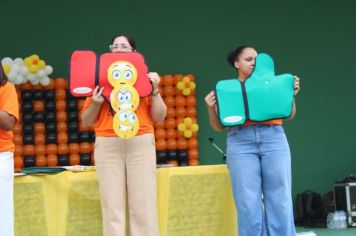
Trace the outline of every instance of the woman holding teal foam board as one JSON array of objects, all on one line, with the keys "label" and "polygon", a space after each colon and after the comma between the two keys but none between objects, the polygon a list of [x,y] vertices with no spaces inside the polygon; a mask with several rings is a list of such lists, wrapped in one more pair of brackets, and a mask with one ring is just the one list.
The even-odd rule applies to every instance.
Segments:
[{"label": "woman holding teal foam board", "polygon": [[[283,119],[273,119],[261,122],[256,122],[249,120],[247,115],[247,120],[241,125],[229,127],[227,137],[227,165],[230,173],[235,204],[238,215],[238,236],[258,236],[262,235],[277,236],[296,236],[294,223],[291,190],[291,156],[287,139],[282,126]],[[249,79],[255,68],[257,53],[254,48],[247,46],[241,46],[230,52],[227,58],[229,64],[237,70],[238,79],[242,84]],[[217,106],[217,98],[214,90],[205,97],[211,126],[217,131],[221,131],[227,128],[220,122]],[[294,88],[292,86],[292,94],[294,89],[294,96],[299,93],[300,88],[298,76],[294,76]],[[293,100],[290,116],[286,119],[293,119],[296,113],[296,108]]]}]

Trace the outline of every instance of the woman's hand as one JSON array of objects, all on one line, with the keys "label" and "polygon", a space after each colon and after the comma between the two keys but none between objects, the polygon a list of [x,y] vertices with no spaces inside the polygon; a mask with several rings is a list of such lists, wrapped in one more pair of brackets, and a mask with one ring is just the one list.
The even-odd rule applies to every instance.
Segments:
[{"label": "woman's hand", "polygon": [[215,107],[216,103],[216,100],[215,93],[216,92],[212,91],[205,97],[205,101],[208,107]]},{"label": "woman's hand", "polygon": [[99,91],[99,86],[96,86],[96,87],[93,92],[92,99],[92,103],[99,106],[103,103],[104,99],[104,97],[102,95],[103,89],[104,91],[104,87],[100,88],[100,89]]},{"label": "woman's hand", "polygon": [[148,77],[152,83],[153,89],[153,94],[154,94],[158,92],[158,86],[160,82],[160,78],[158,74],[159,73],[153,72],[151,72],[147,74]]},{"label": "woman's hand", "polygon": [[300,89],[300,80],[298,76],[294,76],[294,95],[297,95],[299,93]]}]

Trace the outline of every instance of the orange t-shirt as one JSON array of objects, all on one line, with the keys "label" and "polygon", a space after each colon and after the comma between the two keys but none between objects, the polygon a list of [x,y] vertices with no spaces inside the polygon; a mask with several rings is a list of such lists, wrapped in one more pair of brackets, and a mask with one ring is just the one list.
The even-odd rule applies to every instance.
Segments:
[{"label": "orange t-shirt", "polygon": [[[18,120],[19,114],[19,108],[17,94],[14,85],[9,82],[6,83],[6,84],[0,87],[0,111],[4,111],[13,116]],[[15,148],[15,146],[12,140],[13,136],[13,135],[12,131],[6,131],[2,129],[0,129],[0,152],[14,152]]]},{"label": "orange t-shirt", "polygon": [[[113,129],[113,115],[116,112],[111,109],[111,105],[106,101],[104,101],[101,106],[95,126],[95,130],[96,136],[117,136]],[[151,97],[146,97],[144,98],[140,98],[140,102],[138,107],[135,112],[139,120],[139,129],[137,135],[148,133],[154,133],[153,121],[150,116]],[[91,97],[87,97],[83,106],[82,113],[89,107],[92,102]]]},{"label": "orange t-shirt", "polygon": [[242,125],[244,126],[256,124],[274,125],[282,125],[283,123],[283,119],[272,119],[274,120],[270,120],[262,122],[257,122],[249,120],[245,120],[247,121]]}]

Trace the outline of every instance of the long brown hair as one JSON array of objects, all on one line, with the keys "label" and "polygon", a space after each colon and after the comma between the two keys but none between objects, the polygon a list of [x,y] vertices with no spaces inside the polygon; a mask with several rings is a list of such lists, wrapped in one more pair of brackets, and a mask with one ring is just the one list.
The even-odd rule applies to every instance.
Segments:
[{"label": "long brown hair", "polygon": [[5,85],[8,80],[8,79],[4,71],[3,66],[0,61],[0,87],[4,85]]}]

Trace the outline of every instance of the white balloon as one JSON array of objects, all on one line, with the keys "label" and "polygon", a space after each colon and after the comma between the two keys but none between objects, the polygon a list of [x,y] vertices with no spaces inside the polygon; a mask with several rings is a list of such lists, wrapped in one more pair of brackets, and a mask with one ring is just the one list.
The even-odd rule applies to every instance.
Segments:
[{"label": "white balloon", "polygon": [[23,65],[23,66],[20,67],[19,72],[22,76],[26,76],[29,72],[27,67]]},{"label": "white balloon", "polygon": [[14,63],[12,63],[11,66],[11,71],[15,71],[13,72],[18,73],[20,68],[19,65],[18,65]]},{"label": "white balloon", "polygon": [[24,77],[19,74],[17,77],[17,79],[19,82],[19,84],[23,84],[26,80]]},{"label": "white balloon", "polygon": [[53,70],[52,66],[48,65],[47,64],[44,68],[44,70],[46,74],[47,75],[51,74],[53,71]]},{"label": "white balloon", "polygon": [[1,62],[3,64],[7,64],[11,65],[13,61],[10,57],[6,57],[2,59]]},{"label": "white balloon", "polygon": [[23,59],[19,58],[16,58],[14,61],[14,63],[18,65],[22,65],[23,63]]},{"label": "white balloon", "polygon": [[44,78],[40,80],[41,85],[46,86],[50,84],[50,79],[48,77],[44,77]]},{"label": "white balloon", "polygon": [[14,82],[17,76],[17,73],[11,70],[7,75],[7,76],[9,80],[9,81]]},{"label": "white balloon", "polygon": [[36,78],[36,76],[34,74],[30,73],[27,75],[27,80],[31,81],[32,84],[32,80],[33,82]]},{"label": "white balloon", "polygon": [[45,77],[46,75],[45,71],[43,70],[39,70],[36,74],[37,78],[41,79]]},{"label": "white balloon", "polygon": [[40,80],[36,78],[35,79],[31,81],[32,86],[33,85],[35,85],[39,84]]}]

